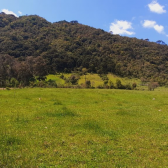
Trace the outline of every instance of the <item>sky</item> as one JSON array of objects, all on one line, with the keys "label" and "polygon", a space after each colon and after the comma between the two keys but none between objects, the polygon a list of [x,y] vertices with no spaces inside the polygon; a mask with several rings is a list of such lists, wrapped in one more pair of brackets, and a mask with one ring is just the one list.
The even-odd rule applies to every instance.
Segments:
[{"label": "sky", "polygon": [[161,40],[168,44],[168,0],[0,0],[0,12],[3,12],[7,14],[12,14],[18,17],[24,15],[38,15],[44,18],[50,22],[55,22],[63,20],[69,21],[76,20],[80,23],[86,25],[96,28],[102,29],[108,32],[113,32],[113,34],[118,34],[122,36],[134,37],[140,39],[148,39],[152,42],[156,42],[157,40]]}]

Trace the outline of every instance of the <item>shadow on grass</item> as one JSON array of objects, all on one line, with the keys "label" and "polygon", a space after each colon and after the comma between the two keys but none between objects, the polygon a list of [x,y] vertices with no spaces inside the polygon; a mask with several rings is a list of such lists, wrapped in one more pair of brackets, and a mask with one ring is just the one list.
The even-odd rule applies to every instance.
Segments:
[{"label": "shadow on grass", "polygon": [[66,107],[64,107],[58,112],[57,110],[52,112],[46,112],[45,115],[49,117],[73,117],[78,116],[78,115]]},{"label": "shadow on grass", "polygon": [[62,102],[59,100],[55,98],[53,99],[49,100],[53,102],[53,105],[62,105]]},{"label": "shadow on grass", "polygon": [[29,119],[25,118],[26,117],[17,116],[15,120],[14,121],[19,124],[23,124],[24,125],[29,123]]},{"label": "shadow on grass", "polygon": [[130,111],[122,109],[118,110],[119,111],[115,114],[117,115],[122,116],[135,116],[135,114],[130,112]]},{"label": "shadow on grass", "polygon": [[117,140],[118,136],[117,132],[113,130],[106,130],[101,127],[96,121],[86,121],[84,124],[80,125],[78,125],[78,127],[86,130],[91,131],[96,134],[103,136],[108,136],[113,140]]},{"label": "shadow on grass", "polygon": [[16,167],[12,165],[14,164],[12,163],[16,163],[15,162],[16,159],[14,154],[10,154],[14,152],[17,153],[16,151],[22,148],[23,141],[17,137],[10,135],[5,134],[5,135],[0,136],[0,158],[3,160],[0,160],[0,167]]},{"label": "shadow on grass", "polygon": [[24,127],[28,126],[28,125],[30,122],[30,120],[26,117],[22,115],[18,114],[16,116],[12,116],[11,119],[11,120],[13,124],[13,126],[14,126],[21,129]]},{"label": "shadow on grass", "polygon": [[1,137],[0,140],[0,145],[5,146],[3,145],[7,146],[11,146],[20,145],[22,144],[20,139],[16,138],[18,137],[5,135]]},{"label": "shadow on grass", "polygon": [[52,104],[55,105],[62,105],[62,102],[58,100],[57,100]]}]

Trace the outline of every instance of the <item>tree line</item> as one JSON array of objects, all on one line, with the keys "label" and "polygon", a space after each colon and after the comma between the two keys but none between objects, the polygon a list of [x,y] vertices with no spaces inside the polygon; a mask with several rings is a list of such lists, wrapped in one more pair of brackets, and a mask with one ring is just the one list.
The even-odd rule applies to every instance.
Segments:
[{"label": "tree line", "polygon": [[40,81],[40,80],[44,80],[46,75],[47,75],[47,71],[45,68],[46,64],[44,59],[41,56],[37,57],[28,57],[24,60],[26,61],[20,61],[8,55],[0,55],[0,87],[22,87],[27,86],[30,84],[31,80],[32,82],[36,80],[36,79]]}]

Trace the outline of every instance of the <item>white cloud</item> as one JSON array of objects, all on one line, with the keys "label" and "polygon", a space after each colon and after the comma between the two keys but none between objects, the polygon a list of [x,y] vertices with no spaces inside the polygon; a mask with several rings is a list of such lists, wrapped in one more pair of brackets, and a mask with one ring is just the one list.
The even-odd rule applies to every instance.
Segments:
[{"label": "white cloud", "polygon": [[18,11],[19,15],[22,15],[22,12],[20,11]]},{"label": "white cloud", "polygon": [[156,21],[146,20],[145,19],[143,24],[142,24],[144,28],[151,28],[155,29],[158,33],[163,34],[164,34],[164,26],[160,25],[157,24]]},{"label": "white cloud", "polygon": [[12,11],[7,10],[9,9],[2,9],[2,13],[3,12],[6,14],[11,14],[15,16],[15,17],[19,17]]},{"label": "white cloud", "polygon": [[144,20],[143,27],[148,28],[153,28],[156,24],[156,22],[154,21],[148,20]]},{"label": "white cloud", "polygon": [[111,23],[110,30],[111,32],[112,30],[113,34],[120,34],[121,35],[125,34],[128,35],[132,35],[136,33],[133,32],[128,30],[130,29],[134,29],[132,27],[132,23],[127,21],[119,20],[114,21],[116,22]]},{"label": "white cloud", "polygon": [[159,27],[159,25],[155,25],[154,28],[158,33],[164,33],[164,26],[160,25]]},{"label": "white cloud", "polygon": [[161,6],[158,2],[154,0],[155,1],[153,1],[149,4],[148,5],[149,8],[151,12],[154,12],[159,14],[166,13],[166,10],[164,10],[164,6]]}]

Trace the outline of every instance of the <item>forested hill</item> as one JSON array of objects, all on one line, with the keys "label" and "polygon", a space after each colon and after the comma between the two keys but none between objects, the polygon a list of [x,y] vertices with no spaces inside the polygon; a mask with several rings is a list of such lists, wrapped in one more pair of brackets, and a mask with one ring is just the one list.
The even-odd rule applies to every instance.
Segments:
[{"label": "forested hill", "polygon": [[51,23],[40,17],[35,15],[27,16],[22,16],[17,18],[12,15],[7,15],[1,12],[0,17],[0,52],[1,56],[6,57],[13,56],[9,58],[11,59],[15,58],[15,61],[28,62],[27,59],[43,58],[45,62],[47,71],[48,73],[63,72],[69,72],[75,69],[81,70],[83,68],[87,68],[89,72],[104,73],[110,72],[122,76],[136,77],[140,78],[143,77],[157,81],[166,84],[168,77],[168,45],[162,45],[134,38],[122,37],[118,35],[113,35],[100,29],[96,29],[79,23],[75,21],[71,22],[63,21]]}]

